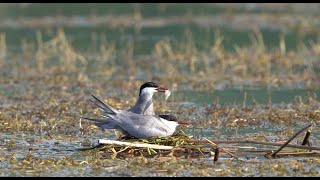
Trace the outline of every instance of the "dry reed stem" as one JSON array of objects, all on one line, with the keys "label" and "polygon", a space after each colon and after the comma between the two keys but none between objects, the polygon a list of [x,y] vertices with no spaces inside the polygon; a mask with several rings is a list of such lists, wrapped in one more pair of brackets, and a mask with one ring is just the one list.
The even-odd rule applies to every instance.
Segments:
[{"label": "dry reed stem", "polygon": [[166,150],[170,150],[174,148],[175,147],[170,146],[158,145],[153,144],[137,143],[126,142],[111,140],[103,139],[99,139],[99,144],[103,144],[116,145],[121,145],[133,147],[143,147],[155,149]]},{"label": "dry reed stem", "polygon": [[309,143],[309,138],[311,134],[311,132],[309,129],[306,133],[305,137],[301,145],[305,145]]},{"label": "dry reed stem", "polygon": [[[284,144],[280,143],[264,142],[260,141],[248,140],[210,140],[213,142],[217,144],[259,144],[266,145],[277,146],[281,146]],[[297,145],[289,144],[285,147],[299,148],[300,149],[317,150],[320,150],[320,147],[313,146],[309,146]],[[207,141],[203,140],[187,140],[187,142],[194,143],[208,143]]]},{"label": "dry reed stem", "polygon": [[294,157],[301,156],[320,156],[320,153],[318,152],[294,152],[292,153],[277,153],[277,155],[275,156],[279,157],[294,156]]},{"label": "dry reed stem", "polygon": [[275,157],[278,152],[280,151],[287,145],[297,136],[308,128],[311,127],[312,124],[309,124],[309,125],[303,128],[296,133],[288,140],[276,151],[270,156]]}]

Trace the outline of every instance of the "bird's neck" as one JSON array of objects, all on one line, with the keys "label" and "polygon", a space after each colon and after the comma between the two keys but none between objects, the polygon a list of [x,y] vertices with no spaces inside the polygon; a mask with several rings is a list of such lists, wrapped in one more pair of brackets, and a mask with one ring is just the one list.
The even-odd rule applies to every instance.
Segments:
[{"label": "bird's neck", "polygon": [[165,124],[165,126],[168,128],[165,128],[167,132],[167,134],[173,134],[175,132],[176,128],[178,125],[179,124],[175,121],[170,121],[163,119],[160,120]]},{"label": "bird's neck", "polygon": [[154,111],[153,102],[152,100],[153,94],[147,93],[145,93],[140,95],[134,107],[130,110],[131,112],[146,115],[154,115]]}]

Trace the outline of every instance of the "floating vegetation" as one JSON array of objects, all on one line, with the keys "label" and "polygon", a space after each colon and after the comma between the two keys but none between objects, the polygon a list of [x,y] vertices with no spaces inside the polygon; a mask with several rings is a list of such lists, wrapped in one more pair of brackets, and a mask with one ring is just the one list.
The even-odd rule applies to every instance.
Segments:
[{"label": "floating vegetation", "polygon": [[[309,141],[310,131],[307,132],[302,144],[303,145],[297,145],[289,144],[294,138],[311,126],[310,124],[296,133],[288,140],[284,144],[278,143],[255,141],[246,140],[236,141],[220,140],[212,141],[205,138],[205,140],[196,140],[187,136],[181,131],[184,134],[176,134],[169,137],[141,139],[117,140],[100,139],[98,146],[91,148],[83,148],[78,150],[85,151],[89,150],[92,151],[100,151],[103,158],[109,157],[113,158],[125,158],[137,156],[140,157],[165,157],[169,156],[191,158],[200,158],[198,157],[207,158],[214,157],[214,162],[218,161],[219,155],[222,153],[229,155],[232,159],[242,155],[262,155],[267,158],[291,157],[304,156],[310,157],[315,156],[320,156],[320,152],[307,152],[306,149],[311,150],[316,150],[320,151],[320,147],[314,147],[309,144],[305,146]],[[282,146],[276,150],[274,149],[260,149],[251,145],[259,144],[275,146]],[[251,146],[227,146],[225,147],[217,145],[216,143],[222,144],[235,143],[244,144],[250,142]],[[280,151],[287,146],[291,148],[305,149],[306,150],[292,150]]]}]

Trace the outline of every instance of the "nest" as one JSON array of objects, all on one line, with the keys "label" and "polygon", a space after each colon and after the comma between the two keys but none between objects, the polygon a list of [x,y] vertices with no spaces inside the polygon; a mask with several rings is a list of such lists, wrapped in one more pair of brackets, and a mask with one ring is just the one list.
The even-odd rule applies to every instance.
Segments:
[{"label": "nest", "polygon": [[135,156],[152,157],[170,156],[181,157],[183,156],[188,157],[197,157],[201,156],[208,157],[214,155],[215,149],[217,149],[212,147],[208,148],[205,144],[198,144],[194,142],[188,142],[192,138],[183,134],[176,134],[169,137],[156,137],[144,139],[130,139],[118,141],[119,140],[115,140],[99,139],[99,145],[93,148],[82,150],[92,150],[101,152],[103,156],[108,156],[114,158],[132,157]]}]

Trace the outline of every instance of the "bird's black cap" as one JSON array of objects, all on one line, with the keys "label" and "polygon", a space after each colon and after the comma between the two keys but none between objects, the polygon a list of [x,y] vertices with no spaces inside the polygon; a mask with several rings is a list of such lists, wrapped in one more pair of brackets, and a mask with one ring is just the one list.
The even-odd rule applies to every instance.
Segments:
[{"label": "bird's black cap", "polygon": [[158,84],[154,82],[148,82],[144,83],[143,85],[141,85],[139,93],[139,97],[141,94],[142,89],[143,89],[147,87],[158,87]]},{"label": "bird's black cap", "polygon": [[176,117],[172,115],[160,115],[158,116],[169,121],[178,121],[177,117]]}]

